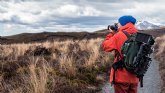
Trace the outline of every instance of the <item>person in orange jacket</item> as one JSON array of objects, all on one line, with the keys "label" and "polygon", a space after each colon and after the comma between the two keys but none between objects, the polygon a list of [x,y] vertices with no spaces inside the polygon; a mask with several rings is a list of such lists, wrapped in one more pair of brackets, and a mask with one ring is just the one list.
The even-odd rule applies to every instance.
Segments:
[{"label": "person in orange jacket", "polygon": [[[136,19],[132,16],[126,15],[127,16],[123,16],[118,19],[118,29],[117,33],[113,32],[115,31],[109,30],[110,32],[106,37],[102,44],[102,47],[104,51],[109,52],[113,51],[114,50],[118,50],[114,52],[116,56],[117,52],[118,51],[122,57],[123,55],[121,53],[121,48],[124,43],[127,39],[127,36],[121,31],[126,31],[127,33],[131,35],[132,34],[137,32],[138,31],[134,25],[136,23]],[[139,80],[135,75],[129,72],[124,68],[122,69],[117,69],[117,71],[115,73],[115,78],[114,89],[115,93],[137,93],[137,89]],[[110,83],[114,83],[112,82],[113,80],[114,70],[115,69],[111,68],[110,79]],[[117,60],[117,57],[115,57],[114,62],[118,61]],[[121,57],[118,58],[121,59]]]}]

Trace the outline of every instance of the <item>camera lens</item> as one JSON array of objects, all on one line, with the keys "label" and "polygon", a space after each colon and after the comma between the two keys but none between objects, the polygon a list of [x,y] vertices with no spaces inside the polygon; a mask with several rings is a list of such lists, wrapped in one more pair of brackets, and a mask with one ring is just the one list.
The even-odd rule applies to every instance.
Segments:
[{"label": "camera lens", "polygon": [[115,32],[117,32],[118,29],[117,24],[116,22],[114,25],[108,25],[108,28],[106,29],[110,30],[110,29],[114,31]]}]

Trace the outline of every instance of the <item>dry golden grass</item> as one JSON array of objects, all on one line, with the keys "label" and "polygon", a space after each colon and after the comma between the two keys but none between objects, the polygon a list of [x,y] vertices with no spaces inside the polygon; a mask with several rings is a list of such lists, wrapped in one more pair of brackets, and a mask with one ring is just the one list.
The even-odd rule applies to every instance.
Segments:
[{"label": "dry golden grass", "polygon": [[[60,42],[55,41],[51,42],[47,41],[43,43],[22,44],[2,45],[0,47],[0,62],[1,60],[0,67],[0,92],[7,93],[71,93],[96,92],[96,90],[88,89],[88,86],[94,86],[98,87],[98,85],[102,83],[101,80],[104,80],[105,77],[100,75],[106,75],[109,71],[112,61],[111,54],[100,51],[100,45],[103,39],[98,38],[96,39],[85,40],[78,41],[74,41],[68,40]],[[100,88],[95,88],[98,89]]]},{"label": "dry golden grass", "polygon": [[76,68],[75,63],[72,57],[71,55],[71,57],[67,56],[64,56],[59,59],[60,63],[60,68],[61,72],[65,72],[69,77],[77,75],[76,74]]},{"label": "dry golden grass", "polygon": [[155,60],[156,58],[159,62],[159,68],[162,81],[163,81],[161,87],[162,85],[161,92],[161,93],[165,93],[165,81],[164,83],[165,79],[165,62],[164,64],[165,56],[165,42],[164,44],[165,39],[165,35],[162,35],[164,36],[158,37],[156,38],[155,51],[154,56],[155,54]]}]

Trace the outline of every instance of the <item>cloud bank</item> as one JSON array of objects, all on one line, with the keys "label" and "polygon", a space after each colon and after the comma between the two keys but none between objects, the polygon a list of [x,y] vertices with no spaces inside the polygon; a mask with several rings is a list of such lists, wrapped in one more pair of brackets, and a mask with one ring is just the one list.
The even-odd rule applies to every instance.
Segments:
[{"label": "cloud bank", "polygon": [[164,10],[165,10],[165,6],[163,5],[165,1],[161,0],[106,0],[54,0],[1,0],[0,3],[0,27],[1,33],[0,35],[11,35],[15,34],[28,32],[33,33],[37,32],[50,31],[54,32],[59,31],[87,31],[91,32],[97,30],[106,28],[107,24],[112,24],[117,21],[118,18],[123,15],[132,15],[137,18],[138,21],[145,20],[155,23],[165,24],[165,21],[163,20],[165,15]]}]

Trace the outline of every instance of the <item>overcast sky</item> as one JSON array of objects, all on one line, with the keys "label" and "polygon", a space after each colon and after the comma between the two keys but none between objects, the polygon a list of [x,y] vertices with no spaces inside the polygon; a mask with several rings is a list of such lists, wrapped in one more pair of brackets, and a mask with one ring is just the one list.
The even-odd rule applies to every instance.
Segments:
[{"label": "overcast sky", "polygon": [[161,24],[165,24],[164,18],[165,20],[165,0],[0,0],[0,36],[13,35],[13,34],[24,33],[28,32],[29,33],[33,33],[47,31],[55,31],[53,32],[60,31],[89,31],[91,32],[97,30],[106,28],[108,24],[112,24],[117,21],[118,18],[123,15],[133,15],[138,21],[142,21],[144,20],[155,23]]}]

